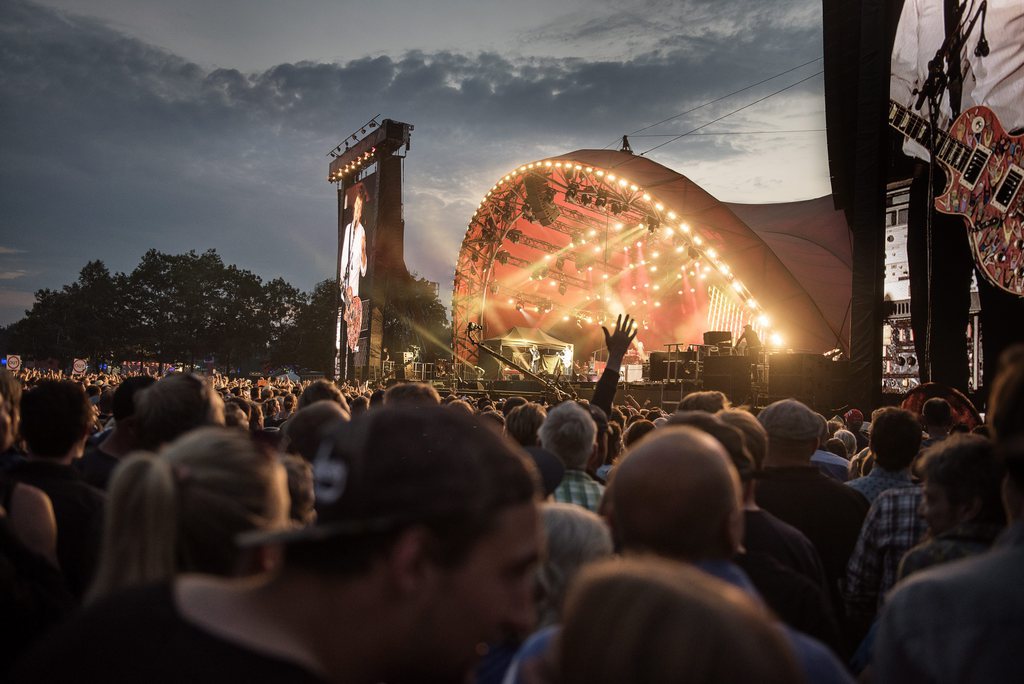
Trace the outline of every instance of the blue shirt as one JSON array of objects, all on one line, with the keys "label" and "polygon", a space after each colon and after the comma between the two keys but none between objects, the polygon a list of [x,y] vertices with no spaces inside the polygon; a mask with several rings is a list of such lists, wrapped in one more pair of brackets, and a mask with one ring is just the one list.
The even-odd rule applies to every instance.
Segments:
[{"label": "blue shirt", "polygon": [[889,489],[914,485],[907,468],[896,472],[886,470],[876,465],[868,475],[844,483],[849,487],[861,493],[871,504],[882,493]]},{"label": "blue shirt", "polygon": [[816,466],[822,474],[844,483],[848,480],[849,461],[842,457],[826,450],[818,449],[812,455],[809,462]]}]

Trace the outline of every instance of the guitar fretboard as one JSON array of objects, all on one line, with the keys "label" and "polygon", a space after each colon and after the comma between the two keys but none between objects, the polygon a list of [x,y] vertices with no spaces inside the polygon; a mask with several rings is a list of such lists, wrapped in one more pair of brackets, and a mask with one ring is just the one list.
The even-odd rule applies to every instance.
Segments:
[{"label": "guitar fretboard", "polygon": [[[890,100],[888,116],[888,122],[890,126],[927,148],[929,144],[929,122],[920,116],[912,112],[907,107]],[[972,150],[943,131],[937,131],[936,136],[937,147],[936,155],[939,160],[958,172],[963,172],[971,156]]]}]

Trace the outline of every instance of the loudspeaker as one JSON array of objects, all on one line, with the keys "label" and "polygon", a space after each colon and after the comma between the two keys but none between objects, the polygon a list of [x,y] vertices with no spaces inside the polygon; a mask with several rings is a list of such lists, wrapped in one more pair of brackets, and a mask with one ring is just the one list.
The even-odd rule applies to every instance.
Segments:
[{"label": "loudspeaker", "polygon": [[825,399],[827,404],[828,374],[826,364],[830,363],[824,356],[816,354],[773,354],[769,356],[768,394],[771,399],[794,398],[812,407],[816,407],[820,399]]},{"label": "loudspeaker", "polygon": [[744,356],[709,356],[704,360],[703,369],[703,390],[716,390],[725,393],[733,404],[741,404],[749,400],[751,393],[751,375],[752,359]]},{"label": "loudspeaker", "polygon": [[525,176],[524,183],[527,202],[538,223],[543,226],[549,226],[560,216],[560,210],[549,196],[550,189],[545,178],[532,174]]},{"label": "loudspeaker", "polygon": [[732,331],[708,331],[703,333],[703,341],[704,345],[726,345],[731,346],[732,342]]}]

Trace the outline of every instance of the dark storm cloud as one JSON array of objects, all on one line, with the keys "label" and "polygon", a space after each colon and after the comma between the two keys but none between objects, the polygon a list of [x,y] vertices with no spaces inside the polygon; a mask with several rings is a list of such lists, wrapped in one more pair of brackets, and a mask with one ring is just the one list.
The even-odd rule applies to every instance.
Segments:
[{"label": "dark storm cloud", "polygon": [[[5,163],[0,168],[0,271],[19,274],[19,307],[28,289],[67,283],[89,258],[103,258],[112,269],[129,269],[150,246],[169,251],[215,247],[229,260],[269,277],[281,275],[304,289],[333,272],[334,195],[325,181],[327,151],[356,126],[376,113],[415,124],[413,150],[407,162],[407,260],[413,269],[447,287],[462,233],[478,197],[502,174],[521,162],[582,147],[602,147],[628,131],[669,115],[817,56],[821,46],[811,41],[803,48],[809,28],[797,21],[789,29],[775,21],[762,42],[738,38],[737,22],[723,21],[719,37],[733,35],[737,50],[694,51],[692,35],[623,61],[508,57],[493,53],[417,52],[360,59],[341,64],[299,62],[252,74],[230,69],[209,70],[84,18],[65,15],[20,0],[0,0],[0,149]],[[688,143],[687,154],[696,159],[724,158],[737,153],[734,140],[710,137]],[[736,105],[727,102],[659,128],[658,133],[684,130]],[[608,25],[583,27],[593,38],[634,25],[611,13]],[[3,311],[0,320],[16,318],[19,312]],[[718,4],[736,10],[740,0]]]}]

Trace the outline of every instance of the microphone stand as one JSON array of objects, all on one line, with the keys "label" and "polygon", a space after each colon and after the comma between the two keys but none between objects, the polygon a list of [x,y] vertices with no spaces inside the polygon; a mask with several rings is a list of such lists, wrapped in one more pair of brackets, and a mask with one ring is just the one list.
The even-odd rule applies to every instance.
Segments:
[{"label": "microphone stand", "polygon": [[470,323],[467,327],[466,335],[470,342],[476,345],[479,350],[491,356],[499,361],[523,374],[523,375],[541,384],[554,394],[560,401],[571,398],[578,399],[577,395],[569,384],[570,392],[566,392],[555,384],[549,382],[543,378],[501,354],[487,347],[473,337],[473,333],[479,329],[475,327],[470,327],[475,324]]}]

